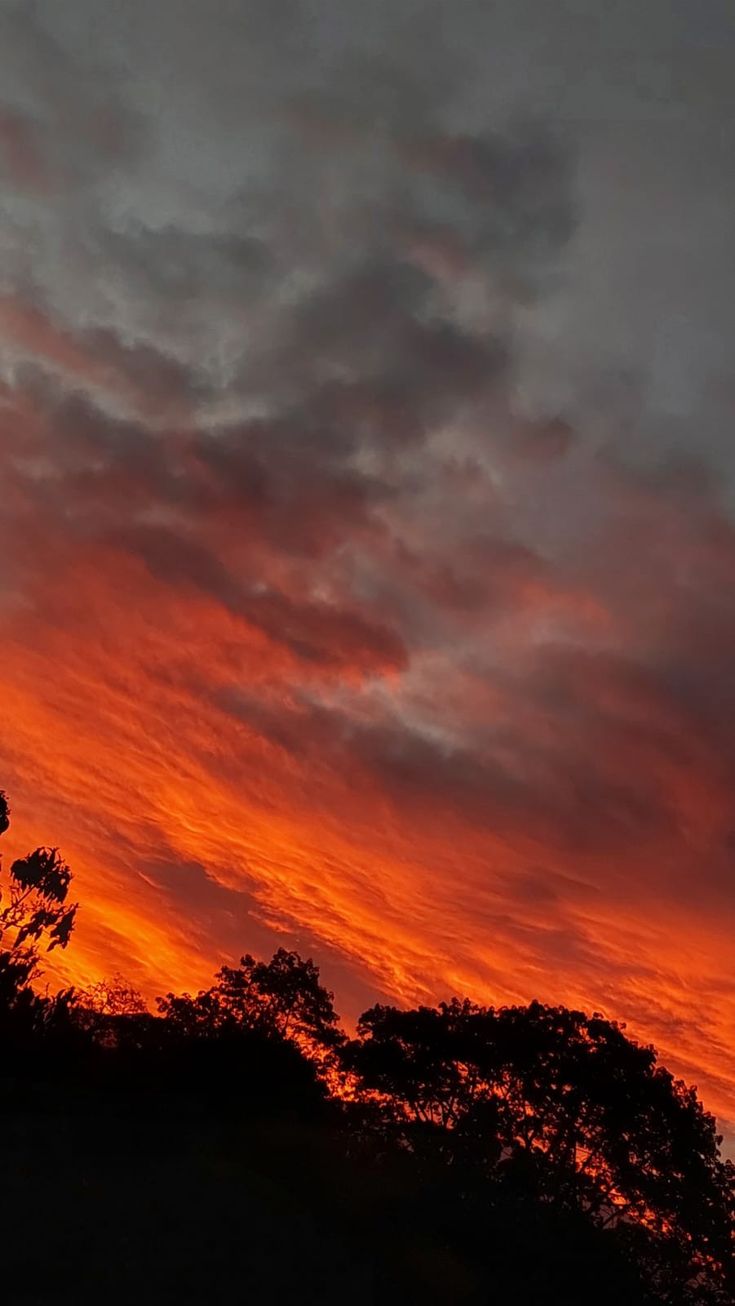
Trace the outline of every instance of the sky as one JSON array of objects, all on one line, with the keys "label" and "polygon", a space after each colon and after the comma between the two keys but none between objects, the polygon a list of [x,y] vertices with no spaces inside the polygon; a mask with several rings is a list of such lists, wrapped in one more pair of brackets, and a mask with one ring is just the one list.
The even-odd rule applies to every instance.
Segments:
[{"label": "sky", "polygon": [[347,1020],[378,999],[428,1003],[457,992],[486,1002],[564,1001],[620,1019],[698,1089],[728,1130],[735,1119],[735,545],[734,366],[735,20],[731,0],[369,0],[72,0],[0,1],[0,782],[13,803],[6,860],[39,843],[59,845],[75,871],[79,924],[56,972],[80,984],[120,971],[148,995],[206,984],[220,963],[285,945],[315,957]]}]

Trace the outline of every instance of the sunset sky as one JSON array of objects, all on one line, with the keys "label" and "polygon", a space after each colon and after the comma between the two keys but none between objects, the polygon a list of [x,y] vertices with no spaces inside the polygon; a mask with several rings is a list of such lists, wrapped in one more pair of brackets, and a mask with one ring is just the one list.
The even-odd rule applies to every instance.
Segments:
[{"label": "sunset sky", "polygon": [[316,958],[347,1019],[378,998],[432,1001],[456,992],[494,1003],[541,998],[603,1011],[658,1048],[732,1131],[735,1118],[735,257],[735,11],[730,0],[130,0],[0,1],[0,782],[13,804],[5,861],[39,843],[59,844],[75,872],[80,919],[57,974],[85,984],[118,970],[148,994],[205,984],[220,962],[286,944]]}]

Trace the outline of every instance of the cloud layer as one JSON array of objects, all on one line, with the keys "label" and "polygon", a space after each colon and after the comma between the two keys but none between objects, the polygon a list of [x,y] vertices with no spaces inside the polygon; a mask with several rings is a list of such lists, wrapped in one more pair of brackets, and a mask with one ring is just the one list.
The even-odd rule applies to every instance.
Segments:
[{"label": "cloud layer", "polygon": [[623,4],[588,21],[589,6],[524,4],[381,5],[178,3],[100,5],[0,4],[0,169],[0,466],[1,778],[16,807],[8,852],[35,840],[59,842],[77,870],[84,911],[67,963],[84,980],[119,968],[149,990],[204,981],[221,958],[270,947],[283,932],[317,957],[353,1012],[377,993],[433,999],[455,990],[498,1001],[536,997],[600,1007],[658,1045],[725,1119],[735,1117],[735,995],[729,958],[733,931],[735,564],[730,442],[734,278],[729,253],[732,18],[724,2]]}]

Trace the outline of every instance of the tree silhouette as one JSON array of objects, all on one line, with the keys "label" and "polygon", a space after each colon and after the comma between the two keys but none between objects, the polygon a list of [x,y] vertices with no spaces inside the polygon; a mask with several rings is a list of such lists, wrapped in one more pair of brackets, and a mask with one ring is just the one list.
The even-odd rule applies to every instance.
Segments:
[{"label": "tree silhouette", "polygon": [[218,1030],[240,1028],[275,1034],[282,1038],[305,1042],[321,1049],[333,1049],[345,1041],[333,1005],[333,994],[320,984],[318,969],[311,960],[304,960],[296,953],[280,948],[268,962],[258,961],[249,954],[244,955],[238,967],[223,966],[217,973],[215,985],[195,996],[170,994],[156,1001],[161,1014],[192,1034],[210,1034]]},{"label": "tree silhouette", "polygon": [[238,968],[222,967],[217,976],[217,991],[223,1006],[248,1024],[274,1028],[284,1038],[302,1037],[320,1047],[333,1048],[345,1041],[333,1003],[334,995],[320,983],[318,967],[309,959],[304,960],[295,952],[279,948],[269,962],[257,961],[249,954],[243,956]]},{"label": "tree silhouette", "polygon": [[731,1289],[735,1167],[721,1160],[715,1124],[694,1093],[657,1064],[655,1052],[628,1039],[620,1026],[599,1016],[538,1004],[494,1010],[455,1000],[439,1007],[404,1011],[385,1006],[372,1007],[358,1022],[358,1037],[345,1050],[345,1065],[359,1076],[367,1094],[380,1094],[382,1128],[401,1138],[417,1157],[437,1157],[460,1170],[473,1192],[481,1182],[506,1195],[521,1191],[560,1209],[581,1212],[598,1225],[647,1241],[651,1280],[670,1293],[675,1284],[697,1290],[702,1301],[726,1283]]},{"label": "tree silhouette", "polygon": [[[5,891],[0,886],[0,951],[10,953],[8,969],[13,971],[20,983],[27,983],[37,974],[40,950],[45,945],[45,951],[67,946],[74,924],[78,904],[68,904],[66,900],[73,875],[56,848],[41,847],[12,863]],[[9,810],[6,794],[0,791],[0,834],[8,829]]]},{"label": "tree silhouette", "polygon": [[[145,1029],[144,1053],[152,1055],[152,1074],[177,1092],[183,1082],[195,1091],[199,1104],[207,1101],[222,1121],[232,1122],[232,1109],[240,1115],[245,1110],[269,1113],[287,1108],[308,1119],[323,1111],[328,1097],[314,1058],[309,1056],[295,1028],[262,1006],[255,990],[247,994],[238,987],[234,999],[222,990],[221,971],[214,986],[195,995],[171,993],[156,1000],[160,1018]],[[267,969],[269,963],[254,963]]]},{"label": "tree silhouette", "polygon": [[[77,906],[66,902],[72,878],[70,870],[55,848],[39,848],[13,862],[5,884],[0,884],[0,1036],[5,1065],[18,1067],[18,1054],[29,1055],[34,1046],[48,1042],[50,1036],[68,1036],[67,1008],[69,994],[61,993],[52,998],[39,996],[31,984],[40,975],[40,951],[67,946],[73,928]],[[8,830],[10,813],[6,794],[0,790],[0,834]]]},{"label": "tree silhouette", "polygon": [[77,1028],[91,1035],[99,1046],[122,1049],[126,1044],[139,1042],[142,1036],[149,1034],[151,1017],[142,995],[118,972],[110,977],[103,979],[85,988],[75,988],[65,995],[69,1012]]},{"label": "tree silhouette", "polygon": [[141,994],[117,971],[112,976],[101,980],[83,989],[74,989],[74,1005],[97,1016],[110,1017],[133,1015],[143,1015],[148,1012],[148,1008]]}]

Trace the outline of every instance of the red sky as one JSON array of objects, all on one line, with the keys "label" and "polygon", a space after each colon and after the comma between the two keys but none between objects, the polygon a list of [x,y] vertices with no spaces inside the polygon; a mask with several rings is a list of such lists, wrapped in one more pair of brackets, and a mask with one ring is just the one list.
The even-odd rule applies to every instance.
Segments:
[{"label": "red sky", "polygon": [[[406,23],[395,49],[377,19],[357,37],[296,5],[287,31],[254,3],[249,27],[215,32],[200,5],[163,45],[159,6],[149,28],[101,24],[94,43],[83,42],[84,3],[61,20],[42,4],[36,18],[3,18],[0,47],[13,52],[0,136],[5,185],[0,221],[7,274],[0,288],[0,781],[14,808],[4,856],[58,843],[73,868],[82,911],[61,972],[83,984],[118,970],[149,994],[206,983],[219,962],[288,942],[318,960],[347,1018],[384,994],[407,1002],[464,994],[490,1001],[554,1000],[602,1010],[661,1051],[725,1122],[735,1119],[735,982],[733,978],[735,547],[727,431],[733,402],[724,341],[734,298],[727,283],[719,138],[706,132],[718,104],[717,59],[676,31],[662,65],[678,75],[678,142],[653,90],[662,56],[655,29],[611,28],[599,40],[573,26],[557,59],[591,60],[600,77],[559,108],[546,59],[535,67],[533,112],[489,89],[468,5],[454,42]],[[637,77],[621,77],[609,48],[628,51],[636,34]],[[526,48],[502,29],[514,60]]]}]

